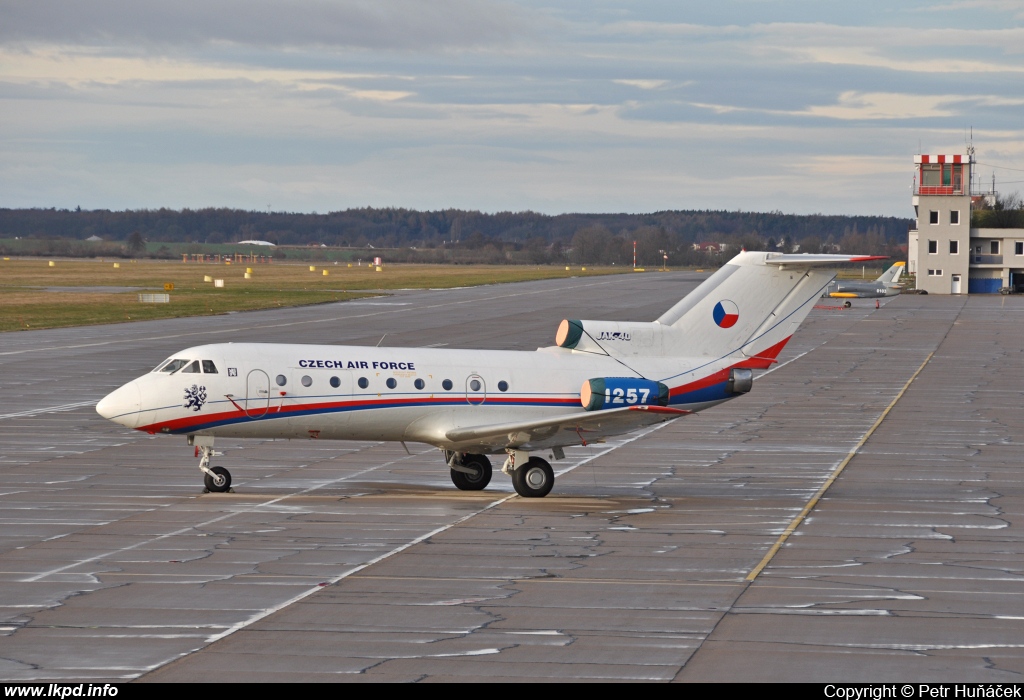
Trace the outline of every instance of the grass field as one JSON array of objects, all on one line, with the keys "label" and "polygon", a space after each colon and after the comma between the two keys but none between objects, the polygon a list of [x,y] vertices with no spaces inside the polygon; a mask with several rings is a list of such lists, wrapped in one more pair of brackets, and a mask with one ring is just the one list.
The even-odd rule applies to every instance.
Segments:
[{"label": "grass field", "polygon": [[[281,263],[265,264],[241,263],[225,264],[139,261],[118,261],[119,268],[114,268],[114,261],[56,259],[52,268],[47,259],[0,259],[0,331],[48,328],[203,315],[331,302],[382,294],[387,290],[415,288],[446,288],[519,281],[621,273],[623,268],[573,268],[568,271],[562,266],[464,266],[390,265],[379,272],[367,267],[349,267],[345,264],[317,266]],[[138,293],[165,293],[164,284],[173,284],[169,303],[139,303]],[[204,276],[225,280],[223,289],[204,281]],[[103,291],[100,287],[132,287],[132,291]],[[47,291],[54,287],[71,287],[70,291]],[[252,269],[252,279],[244,279],[247,267]]]}]

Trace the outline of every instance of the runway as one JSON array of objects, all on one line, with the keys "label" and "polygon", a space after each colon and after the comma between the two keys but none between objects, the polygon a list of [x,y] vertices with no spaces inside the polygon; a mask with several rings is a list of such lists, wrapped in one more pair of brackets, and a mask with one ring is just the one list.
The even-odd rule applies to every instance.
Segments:
[{"label": "runway", "polygon": [[521,499],[501,474],[485,492],[457,492],[436,449],[385,443],[217,440],[237,493],[203,495],[197,462],[183,438],[139,435],[100,419],[91,406],[107,392],[182,348],[209,342],[305,342],[382,345],[530,349],[551,343],[560,319],[652,320],[705,277],[694,273],[650,273],[437,291],[405,291],[384,299],[202,318],[0,335],[0,382],[7,399],[0,411],[0,677],[5,680],[178,681],[902,681],[1010,682],[1024,673],[1021,476],[1024,298],[910,296],[856,301],[849,311],[816,310],[750,394],[717,408],[605,444],[567,450],[553,493],[545,499]]}]

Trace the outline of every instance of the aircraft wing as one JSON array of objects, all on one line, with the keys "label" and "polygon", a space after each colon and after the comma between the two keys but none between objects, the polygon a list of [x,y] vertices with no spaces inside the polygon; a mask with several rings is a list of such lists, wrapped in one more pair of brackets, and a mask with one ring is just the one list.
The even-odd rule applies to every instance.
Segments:
[{"label": "aircraft wing", "polygon": [[685,410],[658,406],[634,406],[589,412],[580,412],[538,420],[457,428],[448,431],[445,437],[465,450],[476,449],[499,450],[507,448],[531,450],[589,443],[610,436],[623,434],[646,426],[668,421],[691,413]]}]

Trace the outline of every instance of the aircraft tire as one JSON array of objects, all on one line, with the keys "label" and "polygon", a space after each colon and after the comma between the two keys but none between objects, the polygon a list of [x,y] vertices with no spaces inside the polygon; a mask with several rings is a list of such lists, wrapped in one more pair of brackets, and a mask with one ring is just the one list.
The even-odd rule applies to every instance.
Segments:
[{"label": "aircraft tire", "polygon": [[451,480],[458,489],[466,491],[483,490],[490,482],[492,475],[492,466],[486,455],[468,454],[463,457],[463,466],[477,469],[478,473],[474,475],[454,470],[450,471]]},{"label": "aircraft tire", "polygon": [[527,498],[538,498],[546,496],[552,490],[555,478],[552,468],[548,462],[538,457],[531,457],[525,464],[512,471],[512,480],[515,491],[521,496]]},{"label": "aircraft tire", "polygon": [[231,476],[228,470],[220,466],[216,466],[211,469],[215,476],[208,474],[204,474],[204,481],[206,489],[211,492],[221,493],[229,491],[231,486]]},{"label": "aircraft tire", "polygon": [[845,308],[851,308],[852,306],[852,302],[847,300],[844,303]]}]

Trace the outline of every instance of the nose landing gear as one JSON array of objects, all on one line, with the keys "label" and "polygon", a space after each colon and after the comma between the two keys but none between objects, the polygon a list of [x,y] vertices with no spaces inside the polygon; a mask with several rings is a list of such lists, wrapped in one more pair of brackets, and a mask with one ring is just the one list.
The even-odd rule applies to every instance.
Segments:
[{"label": "nose landing gear", "polygon": [[230,487],[231,483],[231,476],[228,470],[219,466],[213,466],[204,476],[204,483],[206,492],[234,492]]},{"label": "nose landing gear", "polygon": [[216,493],[233,492],[231,485],[232,480],[230,473],[226,468],[218,466],[210,467],[211,458],[215,456],[223,456],[222,452],[214,451],[212,445],[203,445],[196,448],[201,457],[199,467],[204,474],[204,493],[212,492]]}]

